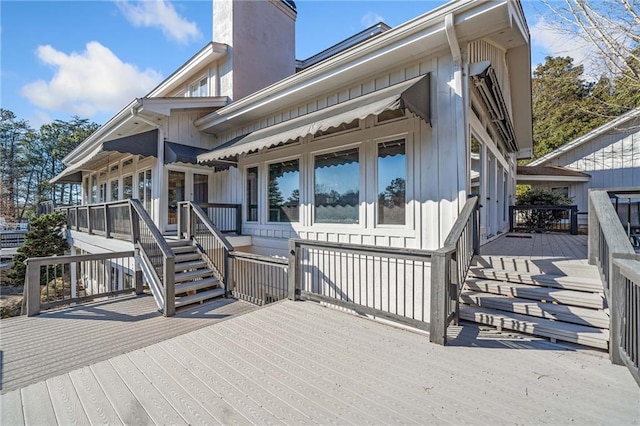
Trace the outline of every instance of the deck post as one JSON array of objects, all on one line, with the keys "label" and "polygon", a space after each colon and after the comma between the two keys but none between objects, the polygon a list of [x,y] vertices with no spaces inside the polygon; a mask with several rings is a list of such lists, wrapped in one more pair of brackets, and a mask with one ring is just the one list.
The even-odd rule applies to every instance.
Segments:
[{"label": "deck post", "polygon": [[451,254],[441,250],[437,250],[432,256],[431,265],[431,303],[430,322],[430,342],[438,344],[445,345],[447,341],[447,319],[448,315],[447,302],[447,293],[446,289],[449,284],[449,269],[448,260]]},{"label": "deck post", "polygon": [[589,190],[588,203],[588,263],[592,265],[597,265],[597,261],[599,249],[598,247],[600,230],[599,223],[593,203],[592,197],[596,195]]},{"label": "deck post", "polygon": [[163,261],[164,289],[164,316],[167,317],[175,315],[175,289],[174,285],[175,281],[175,265],[173,257],[168,258],[164,257]]},{"label": "deck post", "polygon": [[291,300],[301,300],[297,290],[299,286],[300,274],[299,266],[300,260],[300,248],[294,239],[289,239],[289,253],[288,276],[288,298]]},{"label": "deck post", "polygon": [[575,206],[577,205],[571,206],[570,214],[571,228],[571,235],[577,235],[578,233],[577,212],[577,206]]},{"label": "deck post", "polygon": [[26,301],[26,316],[34,316],[40,314],[40,264],[29,259],[28,258],[25,262],[27,266],[25,287],[26,293],[25,297]]},{"label": "deck post", "polygon": [[111,230],[110,217],[109,206],[108,204],[104,204],[104,211],[105,231],[105,238],[111,238]]},{"label": "deck post", "polygon": [[140,250],[137,244],[135,248],[134,263],[134,273],[133,277],[134,281],[134,286],[136,295],[143,294],[144,290],[143,276],[142,271],[138,259],[140,259]]},{"label": "deck post", "polygon": [[610,359],[613,364],[624,365],[622,357],[620,353],[620,345],[621,313],[624,312],[624,295],[621,290],[623,277],[621,276],[620,269],[615,262],[611,262],[611,276],[609,286],[610,303],[609,308],[610,308],[609,353]]},{"label": "deck post", "polygon": [[236,205],[236,235],[241,235],[242,229],[242,210],[241,205]]}]

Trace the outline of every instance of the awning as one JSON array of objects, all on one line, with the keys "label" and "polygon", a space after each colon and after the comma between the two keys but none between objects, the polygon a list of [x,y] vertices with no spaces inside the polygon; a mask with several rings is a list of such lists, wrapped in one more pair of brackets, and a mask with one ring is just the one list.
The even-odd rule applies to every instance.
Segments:
[{"label": "awning", "polygon": [[208,151],[208,150],[201,148],[170,142],[165,142],[164,147],[164,164],[178,163],[193,164],[197,164],[197,156]]},{"label": "awning", "polygon": [[[70,174],[66,174],[55,181],[55,183],[62,184],[77,184],[82,183],[82,173],[81,171],[77,171]],[[53,181],[52,179],[52,183],[54,183]],[[56,178],[58,177],[57,175]]]},{"label": "awning", "polygon": [[408,109],[430,124],[430,75],[426,74],[359,97],[351,100],[316,111],[236,138],[223,144],[204,154],[198,155],[198,163],[204,163],[215,160],[234,157],[240,154],[246,153],[283,144],[305,136],[330,129],[346,123],[350,123],[357,119],[363,119],[371,115],[376,115],[388,110]]},{"label": "awning", "polygon": [[68,167],[52,179],[51,178],[50,183],[69,183],[65,180],[71,176],[81,172],[83,170],[92,170],[93,168],[89,166],[92,161],[100,159],[107,156],[111,152],[116,152],[136,155],[157,157],[157,152],[158,130],[155,129],[150,131],[105,142],[100,144],[78,162]]}]

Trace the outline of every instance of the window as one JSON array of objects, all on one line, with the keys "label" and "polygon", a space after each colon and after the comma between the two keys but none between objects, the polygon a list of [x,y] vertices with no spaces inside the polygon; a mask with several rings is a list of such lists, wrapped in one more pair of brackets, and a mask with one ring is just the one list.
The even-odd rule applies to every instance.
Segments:
[{"label": "window", "polygon": [[123,199],[132,199],[133,197],[133,175],[130,175],[123,177]]},{"label": "window", "polygon": [[204,78],[198,82],[191,85],[190,90],[190,97],[204,97],[208,96],[208,83],[207,78]]},{"label": "window", "polygon": [[129,166],[133,164],[133,158],[129,158],[129,159],[123,161],[122,164],[122,168],[124,169]]},{"label": "window", "polygon": [[90,194],[89,177],[85,177],[83,182],[84,202],[85,204],[89,204],[90,202]]},{"label": "window", "polygon": [[101,202],[102,203],[108,201],[106,200],[107,194],[107,184],[105,183],[101,183],[99,187],[99,202]]},{"label": "window", "polygon": [[268,191],[269,219],[270,222],[295,222],[299,221],[299,160],[293,160],[270,164],[269,169]]},{"label": "window", "polygon": [[145,171],[139,172],[138,177],[138,197],[147,212],[151,214],[151,170],[149,169]]},{"label": "window", "polygon": [[315,189],[314,193],[315,223],[338,223],[353,224],[359,222],[359,185],[360,181],[359,162],[359,150],[356,148],[334,153],[327,153],[315,156]]},{"label": "window", "polygon": [[110,168],[110,173],[117,173],[119,168],[119,166],[117,163],[113,165]]},{"label": "window", "polygon": [[247,169],[246,184],[246,221],[250,221],[254,222],[258,221],[258,167],[252,167]]},{"label": "window", "polygon": [[552,187],[551,190],[555,192],[559,193],[565,196],[565,197],[569,197],[569,187],[565,186],[563,187]]},{"label": "window", "polygon": [[110,187],[111,201],[115,201],[118,200],[119,196],[119,183],[118,179],[112,179],[110,183]]},{"label": "window", "polygon": [[379,143],[378,148],[377,170],[378,172],[378,224],[405,225],[406,181],[406,149],[404,140],[397,140],[395,141]]},{"label": "window", "polygon": [[91,176],[91,203],[95,205],[98,201],[98,190],[97,177],[95,174]]},{"label": "window", "polygon": [[208,203],[208,175],[198,174],[194,173],[193,178],[193,201],[197,204],[204,203]]}]

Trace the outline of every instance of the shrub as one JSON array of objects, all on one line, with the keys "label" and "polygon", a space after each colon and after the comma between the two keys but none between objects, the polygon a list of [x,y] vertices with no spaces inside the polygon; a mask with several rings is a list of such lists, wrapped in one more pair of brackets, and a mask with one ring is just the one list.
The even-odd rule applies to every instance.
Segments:
[{"label": "shrub", "polygon": [[[546,206],[569,206],[573,204],[573,199],[561,193],[547,189],[530,189],[525,192],[517,195],[517,205]],[[546,229],[551,228],[563,219],[567,219],[565,210],[553,210],[531,209],[521,211],[521,217],[526,227],[533,229]]]},{"label": "shrub", "polygon": [[60,212],[53,212],[55,213],[42,215],[32,221],[30,231],[25,234],[25,240],[23,246],[19,248],[13,258],[13,266],[11,271],[8,276],[12,285],[18,286],[24,285],[26,270],[25,260],[32,257],[45,257],[59,255],[64,255],[69,246],[64,235],[63,228],[66,224],[66,216]]}]

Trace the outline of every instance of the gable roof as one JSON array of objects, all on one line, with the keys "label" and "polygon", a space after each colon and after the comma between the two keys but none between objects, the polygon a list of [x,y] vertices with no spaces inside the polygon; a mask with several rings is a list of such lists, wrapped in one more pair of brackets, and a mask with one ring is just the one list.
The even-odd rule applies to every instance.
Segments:
[{"label": "gable roof", "polygon": [[562,146],[540,158],[533,161],[526,166],[528,167],[539,166],[561,155],[574,149],[615,128],[632,120],[640,117],[640,107],[628,112],[605,124],[585,134]]},{"label": "gable roof", "polygon": [[536,176],[553,176],[576,177],[590,177],[590,175],[580,171],[559,166],[517,166],[517,175]]}]

